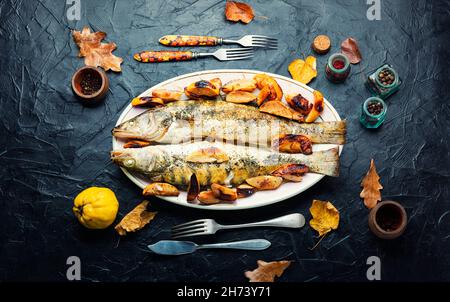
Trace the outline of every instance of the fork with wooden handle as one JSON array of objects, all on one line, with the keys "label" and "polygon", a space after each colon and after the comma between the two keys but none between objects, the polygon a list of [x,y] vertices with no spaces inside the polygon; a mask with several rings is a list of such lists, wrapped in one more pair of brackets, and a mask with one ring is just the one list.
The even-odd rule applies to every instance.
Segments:
[{"label": "fork with wooden handle", "polygon": [[162,44],[166,46],[178,47],[182,47],[189,46],[187,47],[198,46],[213,46],[225,44],[238,44],[244,47],[259,47],[263,48],[276,49],[278,45],[278,40],[275,38],[259,35],[247,35],[237,40],[225,39],[219,37],[209,36],[180,35],[179,35],[167,35],[160,38],[159,41]]},{"label": "fork with wooden handle", "polygon": [[220,49],[214,52],[210,53],[205,53],[189,51],[145,51],[134,55],[134,59],[140,62],[147,63],[154,63],[176,61],[185,61],[197,59],[199,58],[212,56],[221,61],[233,60],[237,60],[248,59],[253,57],[253,48],[234,48],[232,49]]},{"label": "fork with wooden handle", "polygon": [[215,234],[218,230],[227,229],[231,229],[266,226],[271,227],[298,228],[303,227],[305,223],[305,219],[303,215],[298,213],[295,213],[268,220],[257,222],[244,224],[232,225],[222,225],[218,223],[211,219],[202,219],[189,222],[172,227],[172,238],[177,238],[198,236],[203,235]]}]

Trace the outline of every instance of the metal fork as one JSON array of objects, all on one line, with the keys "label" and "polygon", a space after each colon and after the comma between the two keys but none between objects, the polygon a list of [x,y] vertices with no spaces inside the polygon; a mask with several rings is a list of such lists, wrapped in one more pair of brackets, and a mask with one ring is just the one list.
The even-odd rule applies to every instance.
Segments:
[{"label": "metal fork", "polygon": [[155,63],[173,61],[184,61],[191,60],[203,57],[212,56],[221,61],[233,60],[237,60],[248,59],[253,57],[253,48],[233,48],[231,49],[220,49],[214,52],[210,53],[197,52],[189,51],[145,51],[134,55],[134,59],[140,62],[147,63]]},{"label": "metal fork", "polygon": [[263,226],[274,227],[297,228],[303,227],[305,223],[305,219],[303,215],[298,213],[295,213],[268,220],[257,222],[244,224],[232,225],[224,225],[218,224],[215,220],[211,219],[202,219],[189,222],[172,227],[172,238],[192,237],[195,236],[215,234],[218,230],[227,229],[231,229],[253,227],[259,227]]},{"label": "metal fork", "polygon": [[206,46],[213,46],[225,44],[238,44],[245,47],[258,47],[265,48],[276,49],[278,45],[278,39],[270,37],[261,35],[247,35],[237,40],[225,39],[220,37],[208,36],[182,35],[167,35],[160,38],[159,42],[165,46],[178,47]]},{"label": "metal fork", "polygon": [[272,38],[267,36],[257,35],[247,35],[238,40],[222,39],[220,39],[218,44],[240,44],[241,46],[248,47],[259,47],[273,49],[277,49],[278,44],[278,40],[276,38]]}]

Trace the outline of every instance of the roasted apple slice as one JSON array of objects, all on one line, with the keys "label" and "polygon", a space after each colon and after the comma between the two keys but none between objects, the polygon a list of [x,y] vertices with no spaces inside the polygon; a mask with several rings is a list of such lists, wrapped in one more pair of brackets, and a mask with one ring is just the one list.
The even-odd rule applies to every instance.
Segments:
[{"label": "roasted apple slice", "polygon": [[278,116],[297,121],[302,122],[304,121],[304,116],[297,112],[291,109],[282,103],[278,101],[268,101],[270,102],[266,102],[259,108],[261,112],[263,112]]},{"label": "roasted apple slice", "polygon": [[[265,74],[258,74],[253,77],[256,82],[257,87],[262,91],[265,87],[269,87],[270,92],[270,96],[265,91],[267,101],[281,101],[283,96],[283,92],[277,81],[273,78]],[[267,94],[268,96],[269,99],[267,99]]]},{"label": "roasted apple slice", "polygon": [[305,121],[305,122],[310,123],[314,122],[321,114],[323,112],[324,108],[324,101],[323,96],[321,92],[317,90],[316,89],[313,93],[314,99],[314,103],[312,108],[308,115],[306,116]]},{"label": "roasted apple slice", "polygon": [[196,99],[215,99],[219,95],[221,83],[220,79],[213,79],[210,81],[202,80],[192,83],[185,88],[185,93],[189,98]]},{"label": "roasted apple slice", "polygon": [[216,204],[220,203],[220,200],[216,197],[212,191],[203,191],[198,194],[197,198],[201,204],[207,205]]},{"label": "roasted apple slice", "polygon": [[294,182],[300,182],[302,179],[303,175],[309,172],[309,168],[307,166],[300,164],[289,164],[281,167],[270,173],[274,176],[282,177],[283,179]]},{"label": "roasted apple slice", "polygon": [[280,177],[267,175],[268,176],[259,176],[247,179],[246,182],[253,187],[259,190],[272,190],[276,189],[282,184],[283,178]]},{"label": "roasted apple slice", "polygon": [[170,184],[166,183],[151,183],[144,188],[143,193],[144,196],[177,196],[180,194],[179,193],[178,189],[174,186]]},{"label": "roasted apple slice", "polygon": [[211,189],[215,197],[221,200],[226,201],[235,201],[237,198],[237,193],[235,189],[230,188],[217,184],[212,184],[211,187]]},{"label": "roasted apple slice", "polygon": [[253,187],[247,184],[240,184],[236,189],[238,199],[239,198],[244,198],[248,197],[252,195],[256,192],[256,189]]},{"label": "roasted apple slice", "polygon": [[226,83],[222,88],[223,93],[229,93],[233,91],[238,91],[253,92],[256,88],[256,81],[252,79],[237,79]]},{"label": "roasted apple slice", "polygon": [[298,95],[286,95],[285,97],[286,101],[292,109],[302,114],[303,115],[307,116],[312,109],[313,105],[305,98],[300,94],[296,94]]},{"label": "roasted apple slice", "polygon": [[162,99],[165,103],[170,102],[176,101],[180,101],[183,93],[182,91],[169,90],[165,89],[157,89],[153,91],[152,92],[152,97]]},{"label": "roasted apple slice", "polygon": [[279,152],[292,153],[302,153],[307,155],[312,154],[312,142],[310,138],[304,135],[288,134],[282,134],[272,140],[272,148],[278,150]]},{"label": "roasted apple slice", "polygon": [[244,104],[256,101],[257,97],[257,96],[249,92],[237,90],[231,92],[226,95],[226,101],[228,102],[240,104]]},{"label": "roasted apple slice", "polygon": [[145,96],[147,97],[137,97],[133,99],[131,103],[133,107],[140,107],[151,108],[164,106],[164,102],[162,99],[154,97],[149,97]]}]

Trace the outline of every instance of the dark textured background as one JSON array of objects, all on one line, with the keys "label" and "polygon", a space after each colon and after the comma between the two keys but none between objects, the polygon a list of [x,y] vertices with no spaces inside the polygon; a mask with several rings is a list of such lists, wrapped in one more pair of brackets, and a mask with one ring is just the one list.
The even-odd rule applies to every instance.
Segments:
[{"label": "dark textured background", "polygon": [[[372,255],[380,256],[382,263],[382,281],[450,280],[449,129],[449,22],[450,6],[448,1],[412,1],[382,0],[382,21],[367,21],[366,16],[367,4],[364,0],[312,1],[251,1],[257,16],[249,25],[228,23],[224,18],[224,1],[189,0],[181,1],[140,0],[136,1],[82,1],[82,20],[75,22],[67,21],[65,1],[49,1],[1,0],[0,5],[0,180],[0,281],[29,280],[66,280],[66,257],[73,255],[81,257],[83,281],[246,281],[243,271],[255,268],[257,258],[268,261],[286,259],[295,261],[282,277],[281,281],[366,281],[366,258]],[[358,40],[364,59],[354,70],[344,85],[334,85],[325,80],[323,69],[328,55],[318,57],[319,76],[309,85],[321,90],[348,122],[348,140],[342,156],[342,175],[337,179],[327,178],[303,194],[270,207],[247,211],[217,213],[183,208],[154,198],[151,205],[160,211],[155,220],[143,230],[120,240],[112,228],[101,231],[86,230],[76,220],[71,210],[73,199],[82,189],[91,186],[105,186],[114,190],[120,202],[119,219],[141,201],[140,191],[109,159],[111,144],[110,131],[121,112],[133,96],[162,81],[181,74],[208,69],[231,68],[255,69],[288,76],[287,66],[293,59],[311,54],[310,43],[317,34],[328,34],[332,40],[332,52],[337,52],[341,41],[350,36]],[[224,232],[205,240],[213,242],[238,239],[267,238],[274,244],[264,252],[202,251],[192,255],[173,258],[151,255],[145,245],[169,237],[169,226],[200,217],[213,217],[222,222],[246,222],[298,211],[310,219],[309,208],[313,198],[332,201],[341,213],[340,227],[325,238],[317,249],[309,251],[318,238],[308,225],[300,230],[264,229]],[[161,35],[175,33],[238,36],[249,33],[279,36],[280,44],[278,51],[258,51],[254,60],[222,63],[211,59],[188,62],[157,64],[140,64],[132,60],[133,53],[144,49],[163,48],[156,43]],[[111,83],[110,93],[104,103],[95,108],[84,108],[73,96],[70,86],[72,73],[84,64],[70,35],[70,29],[81,29],[84,25],[107,32],[107,40],[117,42],[115,54],[124,58],[122,74],[108,73]],[[372,156],[376,161],[383,186],[383,198],[397,200],[406,207],[409,217],[408,227],[404,236],[394,241],[381,241],[368,232],[367,211],[359,197],[359,184]],[[364,86],[365,75],[384,63],[392,63],[404,81],[401,91],[389,99],[387,120],[379,131],[363,130],[358,121],[361,102],[370,95]]]}]

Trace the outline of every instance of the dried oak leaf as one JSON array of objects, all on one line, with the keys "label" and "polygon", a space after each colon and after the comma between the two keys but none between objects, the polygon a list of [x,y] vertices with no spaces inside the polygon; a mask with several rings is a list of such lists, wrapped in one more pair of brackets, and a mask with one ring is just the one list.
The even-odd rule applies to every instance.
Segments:
[{"label": "dried oak leaf", "polygon": [[350,61],[351,64],[357,64],[362,60],[362,56],[359,49],[358,45],[355,39],[351,38],[348,38],[342,42],[341,45],[341,50],[343,54],[347,56]]},{"label": "dried oak leaf", "polygon": [[304,84],[308,84],[309,82],[317,76],[317,65],[316,58],[312,56],[308,56],[305,60],[297,59],[290,63],[288,67],[288,71],[289,71],[293,79]]},{"label": "dried oak leaf", "polygon": [[130,212],[124,216],[122,220],[115,226],[115,229],[119,235],[124,236],[130,232],[134,232],[141,229],[146,225],[152,220],[153,220],[157,212],[150,212],[146,210],[149,203],[149,201],[143,201]]},{"label": "dried oak leaf", "polygon": [[279,261],[267,262],[260,260],[257,261],[258,266],[259,267],[252,271],[246,271],[245,274],[246,277],[249,278],[250,282],[274,282],[275,277],[280,277],[283,273],[286,268],[290,265],[291,261]]},{"label": "dried oak leaf", "polygon": [[361,185],[363,189],[360,194],[360,197],[364,199],[364,203],[366,207],[370,209],[376,206],[377,202],[381,200],[381,195],[380,191],[383,187],[379,181],[380,177],[377,173],[374,161],[372,158],[370,165],[370,167],[366,175],[363,179]]},{"label": "dried oak leaf", "polygon": [[98,66],[102,67],[106,71],[110,69],[116,72],[120,72],[121,68],[120,66],[123,61],[123,59],[112,54],[112,53],[116,48],[116,43],[100,43],[106,36],[106,32],[95,32],[91,33],[90,29],[88,27],[84,27],[82,31],[73,31],[72,35],[75,42],[78,46],[80,50],[79,57],[85,57],[85,65],[97,67]]},{"label": "dried oak leaf", "polygon": [[310,226],[319,233],[319,236],[322,236],[334,229],[337,229],[339,224],[339,211],[335,208],[333,204],[327,201],[313,200],[312,207],[311,205],[310,212],[312,216],[314,218],[310,220]]},{"label": "dried oak leaf", "polygon": [[247,24],[252,21],[254,17],[254,13],[252,7],[248,4],[240,2],[231,1],[227,1],[226,3],[225,14],[227,20],[237,22],[241,21],[242,22]]}]

